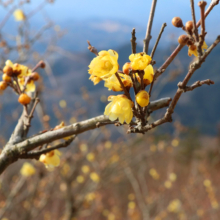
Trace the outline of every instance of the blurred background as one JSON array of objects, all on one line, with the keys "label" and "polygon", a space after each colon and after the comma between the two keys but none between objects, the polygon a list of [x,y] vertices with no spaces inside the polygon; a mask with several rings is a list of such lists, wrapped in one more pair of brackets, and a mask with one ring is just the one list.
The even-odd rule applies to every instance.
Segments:
[{"label": "blurred background", "polygon": [[[71,146],[62,150],[61,163],[60,167],[49,173],[39,161],[27,161],[35,167],[35,174],[28,177],[22,176],[19,171],[25,161],[20,161],[10,166],[0,178],[0,219],[8,220],[21,219],[68,219],[72,220],[103,219],[115,220],[130,219],[139,220],[144,219],[219,219],[220,213],[219,209],[220,195],[219,179],[220,153],[220,105],[219,98],[220,90],[219,63],[220,47],[217,46],[200,69],[194,75],[189,84],[198,80],[211,79],[216,83],[210,86],[205,85],[191,92],[183,94],[173,115],[173,123],[163,125],[144,135],[126,135],[126,127],[106,126],[78,136]],[[7,59],[33,67],[39,60],[45,60],[47,67],[40,71],[41,79],[38,83],[38,91],[41,101],[36,110],[30,131],[30,136],[42,130],[53,128],[62,121],[68,124],[102,114],[107,103],[107,97],[115,94],[104,87],[102,82],[95,86],[88,78],[88,65],[95,56],[87,50],[87,40],[100,51],[111,49],[118,51],[120,68],[126,63],[131,52],[130,40],[132,28],[136,28],[137,51],[141,52],[151,5],[151,1],[111,0],[102,1],[98,0],[90,1],[50,0],[10,1],[0,1],[0,69]],[[180,0],[171,0],[167,1],[158,1],[152,31],[152,38],[149,51],[151,51],[163,23],[168,23],[154,57],[157,69],[163,63],[177,45],[177,38],[184,32],[172,26],[171,21],[174,16],[180,16],[184,23],[191,19],[190,1]],[[193,58],[187,56],[187,48],[184,48],[163,75],[157,81],[153,89],[151,101],[161,98],[174,96],[177,88],[177,83],[183,79]],[[10,136],[22,111],[15,94],[8,89],[0,96],[0,143],[2,148]],[[219,34],[220,26],[219,4],[210,14],[206,20],[207,42],[208,47]],[[24,12],[26,20],[17,22],[12,13],[19,8]],[[165,108],[151,114],[151,121],[160,118],[164,114]],[[199,9],[195,0],[197,21],[200,17]]]}]

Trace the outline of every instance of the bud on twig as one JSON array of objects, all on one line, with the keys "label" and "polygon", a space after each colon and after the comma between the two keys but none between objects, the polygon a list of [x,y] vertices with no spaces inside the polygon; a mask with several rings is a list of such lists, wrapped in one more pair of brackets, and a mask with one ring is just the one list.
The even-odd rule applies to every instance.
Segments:
[{"label": "bud on twig", "polygon": [[193,22],[191,21],[187,21],[185,25],[185,29],[190,32],[191,31],[193,30]]},{"label": "bud on twig", "polygon": [[182,19],[179,17],[175,17],[172,19],[172,23],[175,27],[179,28],[183,27]]},{"label": "bud on twig", "polygon": [[180,37],[179,35],[178,41],[180,45],[186,45],[189,39],[190,38],[186,35],[181,35]]}]

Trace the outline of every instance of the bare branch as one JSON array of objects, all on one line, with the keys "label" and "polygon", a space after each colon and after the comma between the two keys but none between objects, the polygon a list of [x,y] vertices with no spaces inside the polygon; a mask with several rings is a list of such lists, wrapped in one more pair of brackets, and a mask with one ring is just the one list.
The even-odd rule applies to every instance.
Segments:
[{"label": "bare branch", "polygon": [[153,57],[159,42],[161,38],[162,34],[164,30],[167,25],[166,23],[162,23],[164,24],[162,26],[159,34],[155,44],[152,50],[151,55],[150,55],[153,60]]},{"label": "bare branch", "polygon": [[147,28],[146,35],[144,41],[144,43],[143,52],[145,52],[147,55],[148,51],[149,44],[151,37],[152,39],[151,32],[152,27],[154,16],[156,6],[157,0],[152,0],[151,10],[150,12]]},{"label": "bare branch", "polygon": [[90,44],[90,41],[87,40],[88,46],[89,44],[88,48],[90,51],[91,52],[95,54],[97,56],[98,56],[98,52],[97,49]]},{"label": "bare branch", "polygon": [[136,45],[137,45],[136,41],[135,32],[135,28],[133,28],[132,33],[131,31],[132,36],[131,40],[129,41],[131,41],[132,53],[133,54],[137,53],[136,52]]},{"label": "bare branch", "polygon": [[191,91],[198,87],[200,87],[205,84],[210,85],[214,84],[214,81],[213,81],[209,79],[206,80],[200,81],[198,81],[196,82],[190,86],[186,86],[183,90],[185,91],[183,92]]},{"label": "bare branch", "polygon": [[52,147],[36,151],[32,152],[22,155],[21,156],[20,158],[25,159],[29,158],[30,159],[36,159],[38,160],[41,154],[45,154],[53,150],[60,149],[60,148],[64,148],[70,145],[75,138],[76,136],[74,135],[73,137],[62,143],[56,145]]}]

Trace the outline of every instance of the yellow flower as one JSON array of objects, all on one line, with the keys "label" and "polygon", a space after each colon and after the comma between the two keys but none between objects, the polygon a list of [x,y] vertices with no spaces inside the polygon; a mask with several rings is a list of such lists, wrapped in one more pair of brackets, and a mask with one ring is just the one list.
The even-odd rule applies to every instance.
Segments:
[{"label": "yellow flower", "polygon": [[[191,45],[190,47],[189,45],[188,51],[188,55],[191,56],[192,56],[192,54],[197,57],[198,57],[197,47],[195,45]],[[205,49],[206,50],[208,47],[206,43],[205,42],[204,40],[202,47],[203,53]]]},{"label": "yellow flower", "polygon": [[84,166],[83,165],[81,169],[83,173],[87,174],[90,170],[89,166],[85,165]]},{"label": "yellow flower", "polygon": [[[105,78],[105,82],[104,86],[108,88],[108,90],[111,90],[115,92],[121,91],[123,90],[115,74],[113,74],[113,75],[106,79]],[[120,77],[122,82],[125,87],[132,87],[132,82],[130,76],[124,74],[120,74],[119,72],[119,77]]]},{"label": "yellow flower", "polygon": [[86,157],[88,161],[92,162],[93,161],[95,160],[95,154],[93,153],[88,153]]},{"label": "yellow flower", "polygon": [[94,172],[93,171],[90,175],[90,179],[91,177],[92,181],[97,182],[101,181],[100,180],[100,178],[98,174]]},{"label": "yellow flower", "polygon": [[178,176],[174,173],[170,173],[169,176],[170,181],[172,181],[172,182],[176,181],[177,177]]},{"label": "yellow flower", "polygon": [[144,83],[145,85],[149,85],[153,80],[154,74],[154,70],[152,65],[150,63],[144,70],[144,75],[143,80],[144,78]]},{"label": "yellow flower", "polygon": [[85,179],[84,178],[82,175],[79,175],[79,177],[78,175],[76,179],[78,183],[83,183]]},{"label": "yellow flower", "polygon": [[22,167],[20,171],[20,173],[24,176],[33,176],[31,175],[35,174],[36,170],[35,169],[30,163],[26,162],[25,162]]},{"label": "yellow flower", "polygon": [[61,155],[60,151],[56,150],[53,150],[45,154],[42,154],[39,159],[40,162],[44,163],[47,169],[52,171],[54,168],[55,167],[59,166],[60,164],[60,155]]},{"label": "yellow flower", "polygon": [[92,201],[96,198],[96,194],[93,192],[89,193],[85,196],[85,198],[87,201]]},{"label": "yellow flower", "polygon": [[151,57],[145,53],[143,51],[142,53],[132,54],[129,56],[129,60],[131,61],[131,68],[134,70],[144,70],[151,61]]},{"label": "yellow flower", "polygon": [[95,86],[97,84],[101,81],[103,80],[99,77],[92,75],[91,75],[89,79],[94,83]]},{"label": "yellow flower", "polygon": [[148,92],[144,91],[146,90],[142,90],[138,92],[136,96],[136,100],[138,104],[142,107],[144,107],[148,105],[149,103],[149,96]]},{"label": "yellow flower", "polygon": [[22,21],[26,19],[26,17],[21,9],[16,9],[18,10],[15,10],[13,14],[16,21]]},{"label": "yellow flower", "polygon": [[[17,76],[18,78],[18,83],[21,89],[22,90],[23,90],[25,82],[25,78],[31,75],[32,73],[31,69],[28,68],[28,67],[17,63],[13,64],[12,61],[8,60],[5,63],[5,65],[11,67],[13,70],[13,75]],[[33,92],[35,91],[35,87],[34,80],[29,80],[26,86],[26,88],[25,92]]]},{"label": "yellow flower", "polygon": [[177,213],[178,212],[181,210],[181,201],[177,199],[173,200],[169,203],[169,204],[167,208],[168,211],[171,212]]},{"label": "yellow flower", "polygon": [[136,203],[132,201],[128,203],[128,208],[131,209],[135,209],[136,205]]},{"label": "yellow flower", "polygon": [[119,95],[117,96],[111,96],[107,99],[112,102],[108,104],[105,109],[104,115],[106,115],[110,117],[108,118],[112,121],[116,120],[118,117],[119,122],[123,125],[124,121],[128,124],[130,123],[133,117],[132,106],[133,108],[133,102],[128,99],[125,95]]},{"label": "yellow flower", "polygon": [[157,171],[153,168],[152,167],[149,171],[149,174],[154,178],[152,179],[158,180],[160,176]]},{"label": "yellow flower", "polygon": [[[93,59],[90,64],[88,72],[92,75],[98,77],[102,79],[107,78],[116,73],[119,67],[117,60],[118,60],[118,55],[116,51],[112,50],[107,50],[109,51],[100,51],[98,56]],[[99,79],[94,79],[94,77],[90,77],[91,80],[96,84],[98,83]]]}]

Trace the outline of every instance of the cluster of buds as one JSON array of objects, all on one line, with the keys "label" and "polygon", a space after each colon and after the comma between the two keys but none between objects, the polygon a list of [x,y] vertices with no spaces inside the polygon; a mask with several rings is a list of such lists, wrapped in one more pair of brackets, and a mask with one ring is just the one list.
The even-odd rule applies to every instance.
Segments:
[{"label": "cluster of buds", "polygon": [[35,70],[40,67],[40,68],[44,68],[46,64],[42,61],[39,62],[33,70],[30,69],[26,66],[17,63],[13,64],[10,60],[7,60],[3,69],[2,81],[0,83],[0,90],[3,91],[8,87],[10,87],[19,95],[18,102],[22,104],[22,105],[26,105],[30,103],[31,99],[26,93],[29,92],[34,92],[35,90],[35,81],[38,81],[40,77],[39,75]]},{"label": "cluster of buds", "polygon": [[[184,26],[181,18],[179,17],[174,17],[172,20],[173,27],[174,26],[178,28],[182,28],[186,33],[186,34],[179,36],[178,40],[179,44],[184,46],[187,45],[188,47],[188,54],[189,56],[193,55],[197,57],[198,57],[198,51],[197,53],[199,42],[197,42],[195,36],[194,32],[194,28],[197,28],[195,27],[194,26],[193,21],[187,21]],[[203,40],[201,48],[204,53],[204,50],[208,48],[207,44]]]},{"label": "cluster of buds", "polygon": [[[154,76],[154,72],[153,68],[151,64],[151,57],[145,53],[141,52],[142,53],[131,54],[129,57],[130,62],[125,63],[121,72],[119,69],[118,60],[118,52],[111,50],[106,51],[100,51],[94,59],[90,63],[88,72],[91,74],[90,79],[94,82],[94,86],[103,80],[104,82],[104,86],[111,90],[115,92],[123,91],[125,93],[115,96],[109,96],[108,101],[112,101],[106,106],[104,114],[108,116],[111,121],[118,119],[121,124],[125,123],[130,124],[134,115],[139,121],[144,121],[145,108],[149,103],[149,95],[147,91],[145,91],[146,86],[152,83]],[[136,105],[131,97],[130,92],[131,87],[134,87],[135,99]]]}]

